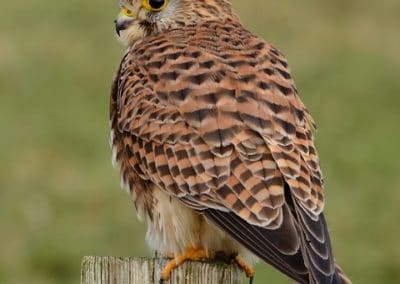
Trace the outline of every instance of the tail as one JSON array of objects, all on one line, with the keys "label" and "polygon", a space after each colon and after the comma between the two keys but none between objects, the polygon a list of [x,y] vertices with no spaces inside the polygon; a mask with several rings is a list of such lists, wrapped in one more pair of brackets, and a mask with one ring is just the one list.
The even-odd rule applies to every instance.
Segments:
[{"label": "tail", "polygon": [[335,266],[336,270],[335,275],[333,279],[332,283],[343,284],[352,284],[351,280],[347,277],[340,266],[335,262]]}]

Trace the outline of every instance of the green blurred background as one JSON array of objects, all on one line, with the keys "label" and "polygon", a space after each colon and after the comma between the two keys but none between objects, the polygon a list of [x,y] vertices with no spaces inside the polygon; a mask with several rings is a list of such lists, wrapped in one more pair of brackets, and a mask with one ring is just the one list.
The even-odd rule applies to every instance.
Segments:
[{"label": "green blurred background", "polygon": [[[0,283],[75,283],[79,281],[81,256],[98,255],[136,256],[149,254],[144,241],[145,227],[138,222],[129,198],[119,187],[118,175],[111,165],[108,141],[108,103],[111,80],[124,50],[115,40],[113,22],[118,10],[115,0],[80,1],[76,0],[63,1],[33,0],[29,1],[7,1],[2,3],[0,17]],[[355,283],[400,283],[400,128],[400,0],[341,0],[329,1],[307,0],[235,0],[234,6],[248,28],[274,44],[287,55],[301,95],[318,124],[317,142],[327,183],[326,187],[327,203],[326,210],[337,258]],[[262,263],[257,268],[256,283],[292,283]]]}]

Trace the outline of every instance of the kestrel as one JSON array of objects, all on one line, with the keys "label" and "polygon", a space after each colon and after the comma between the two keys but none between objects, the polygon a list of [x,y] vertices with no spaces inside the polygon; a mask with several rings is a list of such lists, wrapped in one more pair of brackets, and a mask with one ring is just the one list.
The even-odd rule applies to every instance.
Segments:
[{"label": "kestrel", "polygon": [[185,261],[212,258],[222,254],[238,263],[249,277],[253,278],[252,256],[257,256],[299,283],[351,283],[334,260],[326,223],[322,212],[324,206],[323,179],[313,139],[314,122],[298,95],[285,58],[277,49],[244,28],[227,0],[120,0],[121,12],[116,21],[116,31],[127,49],[116,75],[112,89],[110,109],[111,129],[111,141],[114,161],[120,168],[122,182],[130,192],[139,215],[148,225],[147,240],[152,249],[165,256],[173,257],[162,273],[163,280],[168,280],[171,270]]}]

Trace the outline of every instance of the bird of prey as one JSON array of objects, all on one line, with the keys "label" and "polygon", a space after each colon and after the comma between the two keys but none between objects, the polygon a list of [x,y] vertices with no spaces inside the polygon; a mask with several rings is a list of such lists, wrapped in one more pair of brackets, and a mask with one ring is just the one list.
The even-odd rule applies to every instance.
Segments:
[{"label": "bird of prey", "polygon": [[314,122],[298,95],[285,58],[280,51],[244,28],[228,0],[120,0],[121,11],[116,21],[116,31],[120,40],[127,48],[113,83],[110,106],[111,138],[114,162],[120,169],[122,182],[130,192],[139,216],[148,224],[147,240],[151,248],[162,255],[172,257],[162,273],[162,280],[168,280],[172,270],[185,261],[213,258],[222,254],[237,262],[249,278],[253,277],[252,261],[254,256],[266,262],[299,283],[351,283],[335,262],[323,211],[324,206],[323,179],[313,139]]}]

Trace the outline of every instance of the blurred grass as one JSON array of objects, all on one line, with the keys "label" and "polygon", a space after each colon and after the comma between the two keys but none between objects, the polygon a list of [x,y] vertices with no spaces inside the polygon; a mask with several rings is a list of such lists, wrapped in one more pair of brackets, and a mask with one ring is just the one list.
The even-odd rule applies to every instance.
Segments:
[{"label": "blurred grass", "polygon": [[[80,259],[84,255],[148,255],[144,239],[145,225],[138,223],[129,199],[119,187],[117,174],[112,170],[108,142],[108,99],[111,80],[123,50],[115,40],[112,21],[117,11],[114,1],[100,0],[96,2],[35,0],[26,2],[3,2],[0,15],[0,157],[0,283],[77,283],[79,278]],[[399,141],[400,101],[400,38],[398,33],[400,25],[400,2],[396,0],[374,1],[370,0],[304,1],[286,0],[276,1],[252,0],[244,2],[237,0],[233,3],[247,27],[274,44],[287,55],[301,95],[319,125],[317,142],[327,183],[327,216],[337,258],[355,283],[400,283],[400,248],[398,244],[400,211]],[[258,266],[256,282],[291,283],[264,264]]]}]

